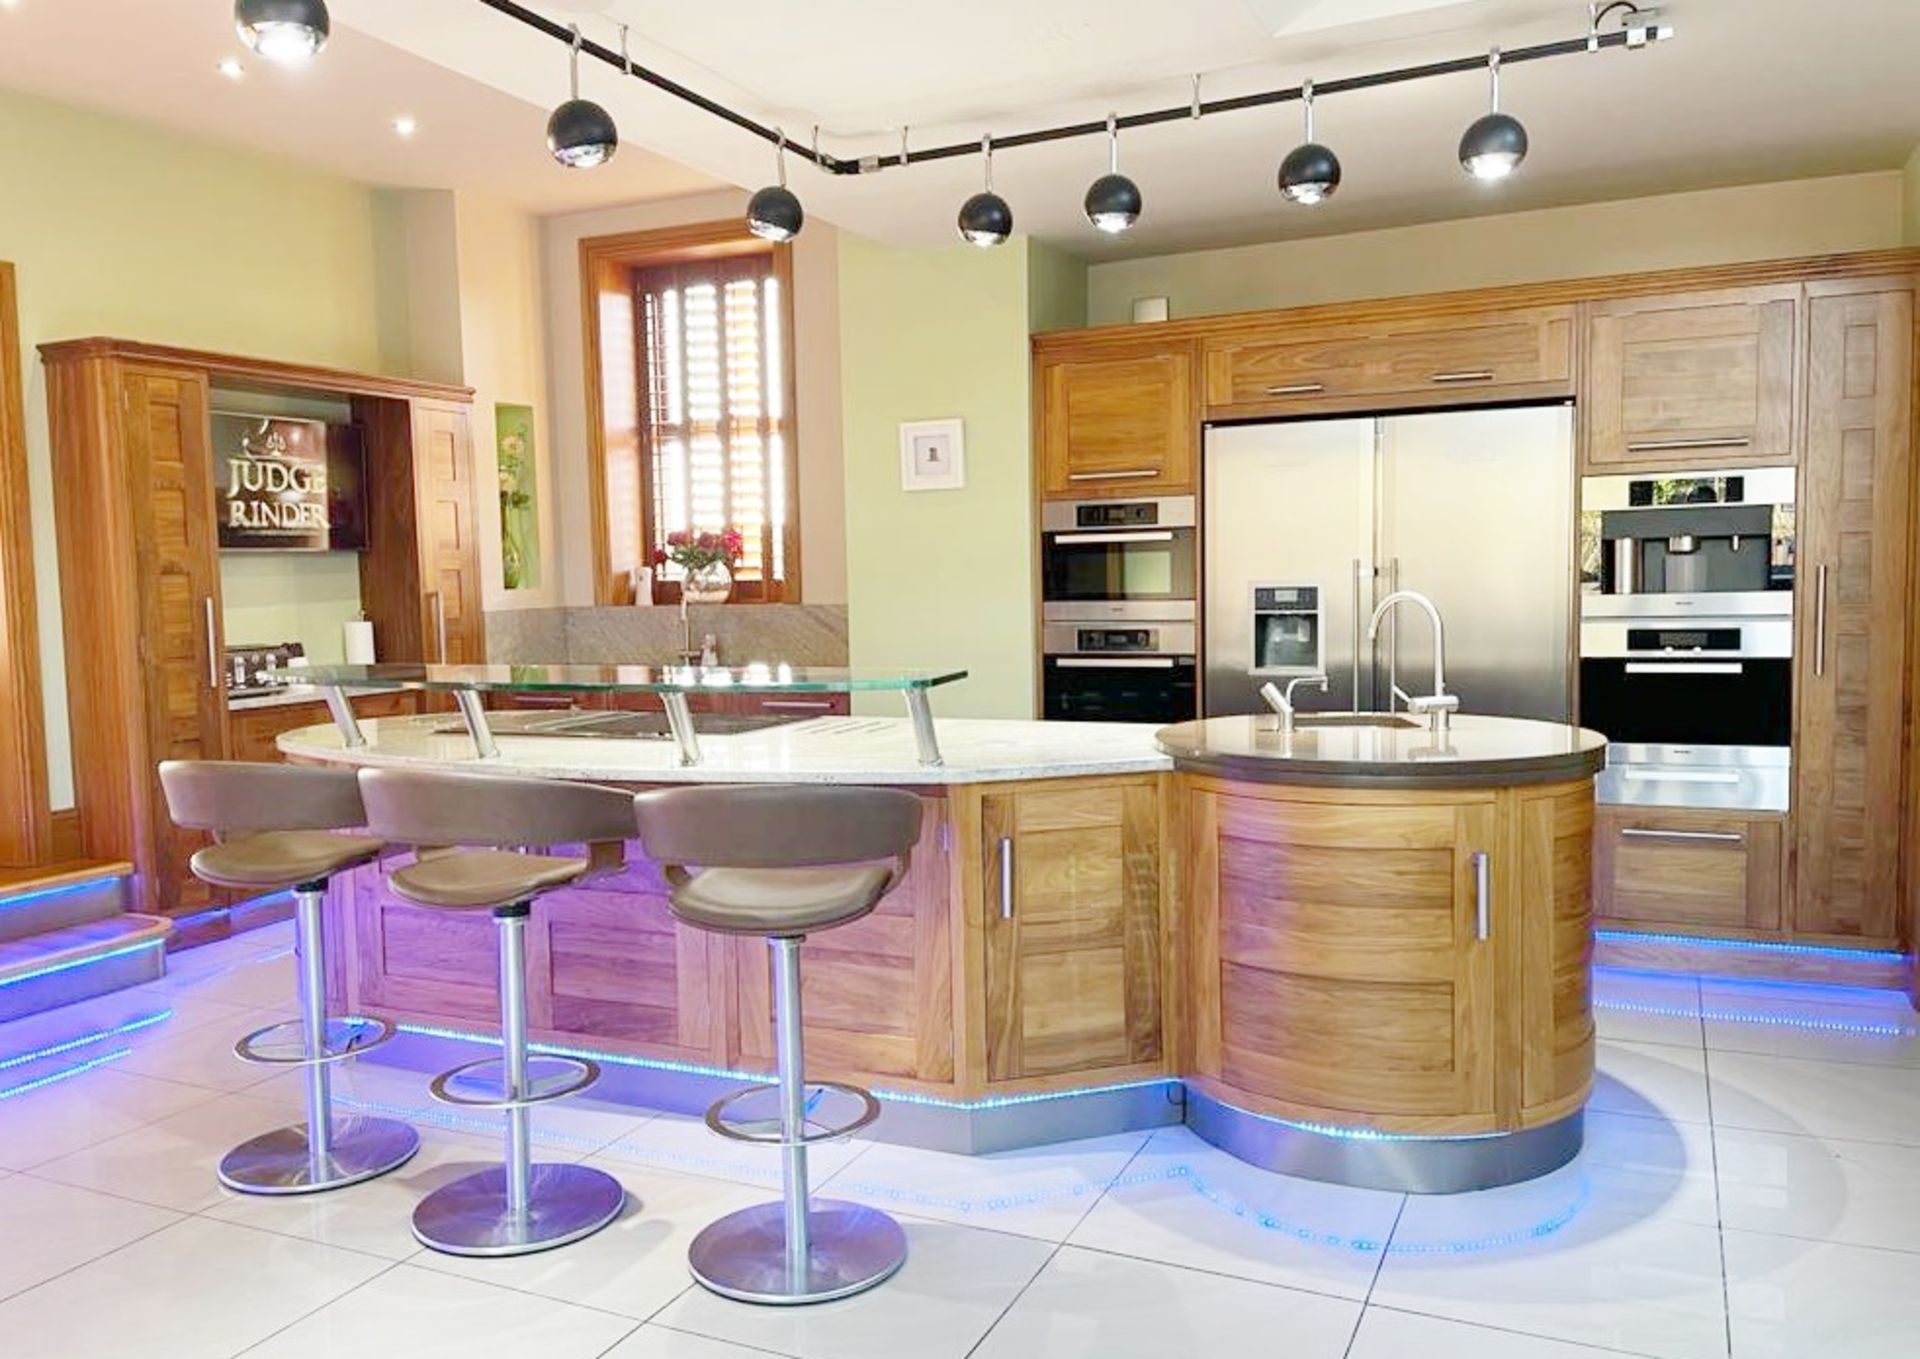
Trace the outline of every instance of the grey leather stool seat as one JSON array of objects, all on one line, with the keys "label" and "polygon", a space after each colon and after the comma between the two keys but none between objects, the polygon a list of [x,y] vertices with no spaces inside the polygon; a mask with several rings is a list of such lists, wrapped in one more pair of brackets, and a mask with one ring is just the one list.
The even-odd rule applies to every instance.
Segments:
[{"label": "grey leather stool seat", "polygon": [[783,1198],[732,1213],[704,1228],[689,1248],[690,1269],[702,1286],[736,1300],[769,1304],[800,1304],[846,1297],[882,1283],[904,1264],[907,1242],[898,1222],[876,1209],[842,1200],[810,1200],[807,1155],[810,1142],[847,1136],[877,1119],[880,1107],[869,1091],[836,1082],[813,1083],[857,1097],[863,1112],[837,1127],[810,1127],[802,1034],[800,947],[805,935],[851,923],[868,914],[905,875],[922,820],[920,799],[898,790],[813,785],[704,787],[644,793],[634,803],[642,845],[664,867],[672,913],[693,926],[726,934],[767,936],[772,949],[779,1108],[778,1135],[750,1131],[728,1121],[728,1106],[768,1087],[754,1086],[710,1107],[706,1123],[723,1136],[782,1147]]},{"label": "grey leather stool seat", "polygon": [[[528,1056],[525,929],[534,901],[544,892],[587,880],[602,869],[618,867],[632,829],[631,794],[588,784],[477,775],[370,769],[359,774],[370,827],[378,835],[416,847],[417,859],[387,877],[394,894],[415,905],[452,912],[490,911],[498,930],[502,1056],[462,1065],[436,1077],[431,1088],[435,1099],[460,1106],[504,1111],[503,1164],[445,1184],[417,1204],[412,1221],[414,1236],[431,1249],[466,1256],[511,1256],[553,1248],[584,1238],[615,1220],[626,1202],[621,1183],[600,1170],[573,1164],[535,1164],[532,1159],[531,1110],[534,1105],[577,1093],[598,1080],[598,1065],[581,1057]],[[585,855],[518,852],[586,845]],[[485,1080],[486,1069],[498,1065],[497,1078]]]},{"label": "grey leather stool seat", "polygon": [[[247,1061],[305,1067],[307,1121],[256,1137],[226,1153],[217,1172],[222,1183],[239,1192],[274,1195],[309,1193],[353,1184],[393,1170],[412,1157],[420,1144],[415,1129],[394,1119],[335,1115],[331,1100],[330,1068],[392,1038],[393,1026],[383,1019],[331,1019],[326,1012],[322,909],[330,875],[372,860],[384,848],[382,840],[356,831],[366,820],[355,774],[350,770],[253,763],[168,761],[158,771],[172,820],[182,827],[213,832],[216,842],[193,855],[190,868],[198,878],[220,887],[257,892],[293,889],[296,902],[296,947],[300,1019],[251,1032],[236,1044],[236,1054]],[[297,1044],[278,1037],[291,1031],[298,1033]]]}]

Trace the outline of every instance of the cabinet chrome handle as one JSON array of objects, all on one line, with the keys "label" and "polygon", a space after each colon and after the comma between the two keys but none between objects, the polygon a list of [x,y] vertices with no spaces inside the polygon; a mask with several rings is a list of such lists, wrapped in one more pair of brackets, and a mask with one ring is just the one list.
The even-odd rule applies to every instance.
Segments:
[{"label": "cabinet chrome handle", "polygon": [[1829,568],[1827,564],[1820,564],[1817,569],[1815,629],[1815,658],[1814,671],[1816,678],[1824,676],[1826,653],[1828,583]]},{"label": "cabinet chrome handle", "polygon": [[1476,851],[1471,856],[1475,878],[1476,902],[1476,938],[1484,942],[1490,938],[1490,910],[1491,906],[1490,857],[1486,851]]},{"label": "cabinet chrome handle", "polygon": [[1144,530],[1136,531],[1077,533],[1058,533],[1053,536],[1052,541],[1056,546],[1075,546],[1172,542],[1175,538],[1174,530]]},{"label": "cabinet chrome handle", "polygon": [[448,637],[444,598],[442,592],[436,591],[429,595],[434,620],[436,640],[436,660],[442,664],[447,663],[447,645]]},{"label": "cabinet chrome handle", "polygon": [[1452,384],[1486,382],[1494,381],[1495,373],[1491,370],[1482,369],[1442,372],[1431,375],[1431,381],[1440,384]]},{"label": "cabinet chrome handle", "polygon": [[1177,663],[1173,657],[1134,657],[1114,656],[1110,657],[1062,657],[1054,659],[1056,667],[1063,669],[1108,669],[1171,670]]},{"label": "cabinet chrome handle", "polygon": [[1744,448],[1752,442],[1749,436],[1722,436],[1636,441],[1629,442],[1626,446],[1629,452],[1647,452]]},{"label": "cabinet chrome handle", "polygon": [[761,706],[766,709],[773,710],[821,711],[829,711],[833,706],[832,702],[827,700],[789,700],[769,699],[763,701]]},{"label": "cabinet chrome handle", "polygon": [[1736,832],[1702,831],[1632,827],[1625,827],[1618,832],[1623,838],[1658,839],[1691,842],[1709,842],[1738,844],[1743,843],[1743,834]]},{"label": "cabinet chrome handle", "polygon": [[1710,662],[1635,662],[1629,661],[1622,667],[1626,675],[1710,676],[1715,675],[1738,675],[1743,673],[1743,663],[1736,661]]},{"label": "cabinet chrome handle", "polygon": [[1306,383],[1270,386],[1265,389],[1266,395],[1277,396],[1286,396],[1316,394],[1325,391],[1325,384],[1317,383]]},{"label": "cabinet chrome handle", "polygon": [[1110,471],[1069,473],[1067,480],[1073,482],[1112,480],[1148,479],[1162,476],[1162,470],[1157,468],[1144,468],[1142,469],[1122,469]]},{"label": "cabinet chrome handle", "polygon": [[1012,920],[1014,915],[1014,844],[1011,836],[1002,836],[999,842],[1000,911],[1002,920]]},{"label": "cabinet chrome handle", "polygon": [[215,607],[213,597],[209,595],[204,600],[204,619],[208,660],[208,682],[217,692],[224,689],[221,668],[221,659],[215,617]]}]

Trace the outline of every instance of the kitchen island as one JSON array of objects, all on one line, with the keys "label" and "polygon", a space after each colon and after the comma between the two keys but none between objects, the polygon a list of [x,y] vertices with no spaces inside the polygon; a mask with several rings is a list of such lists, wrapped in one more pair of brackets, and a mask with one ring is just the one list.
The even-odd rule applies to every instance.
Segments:
[{"label": "kitchen island", "polygon": [[[1446,743],[1406,726],[1303,729],[1282,743],[1269,717],[1167,727],[940,719],[938,766],[923,762],[915,722],[896,717],[821,717],[725,729],[710,718],[691,766],[673,739],[519,732],[496,715],[494,753],[481,757],[458,715],[442,714],[359,723],[359,745],[331,726],[285,734],[279,748],[291,760],[584,779],[636,789],[689,782],[849,782],[909,787],[924,799],[925,824],[906,879],[870,918],[808,941],[804,980],[810,1074],[869,1085],[923,1123],[915,1138],[973,1151],[1185,1119],[1241,1156],[1331,1178],[1442,1189],[1517,1177],[1570,1155],[1591,1073],[1586,881],[1598,736],[1568,728],[1458,716]],[[660,871],[634,843],[617,875],[544,897],[530,928],[531,1010],[536,1041],[609,1056],[654,1083],[639,1097],[682,1108],[698,1102],[662,1082],[721,1081],[772,1066],[768,953],[760,941],[702,934],[672,920]],[[495,1011],[489,922],[423,911],[396,900],[376,865],[335,879],[333,1000],[434,1033],[485,1034]],[[1299,1154],[1300,1139],[1341,1149],[1501,1147],[1524,1154],[1414,1172]],[[1549,1126],[1552,1139],[1508,1139]]]}]

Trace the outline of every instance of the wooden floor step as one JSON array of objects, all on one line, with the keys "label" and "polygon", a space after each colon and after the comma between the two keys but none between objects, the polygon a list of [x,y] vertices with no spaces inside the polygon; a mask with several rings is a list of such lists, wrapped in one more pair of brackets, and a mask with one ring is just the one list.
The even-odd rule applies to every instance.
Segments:
[{"label": "wooden floor step", "polygon": [[74,861],[32,869],[0,869],[0,944],[122,914],[127,906],[126,880],[134,868],[125,861]]},{"label": "wooden floor step", "polygon": [[164,944],[172,923],[162,917],[132,912],[91,920],[0,943],[0,1021],[9,1020],[159,977],[164,972]]}]

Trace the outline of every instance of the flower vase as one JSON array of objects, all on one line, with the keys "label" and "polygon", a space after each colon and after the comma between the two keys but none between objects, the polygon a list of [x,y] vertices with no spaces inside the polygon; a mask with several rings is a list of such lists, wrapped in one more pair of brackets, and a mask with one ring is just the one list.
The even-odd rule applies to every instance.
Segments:
[{"label": "flower vase", "polygon": [[689,568],[683,580],[682,591],[684,600],[690,604],[716,605],[728,602],[733,588],[733,576],[727,564],[721,560],[705,566]]}]

